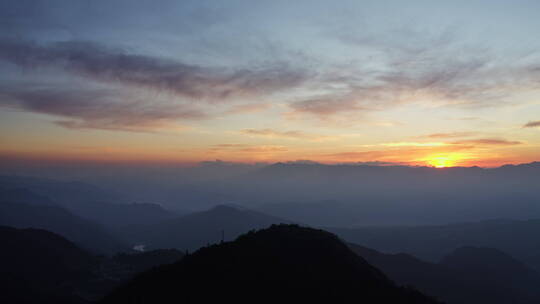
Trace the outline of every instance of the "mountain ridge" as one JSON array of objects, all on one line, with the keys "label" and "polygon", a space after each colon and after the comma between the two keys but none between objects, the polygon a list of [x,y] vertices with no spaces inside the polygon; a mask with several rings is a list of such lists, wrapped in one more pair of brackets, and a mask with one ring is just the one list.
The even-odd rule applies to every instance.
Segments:
[{"label": "mountain ridge", "polygon": [[236,240],[204,247],[174,264],[160,267],[142,274],[126,285],[116,290],[105,298],[101,303],[164,303],[177,301],[207,303],[218,301],[241,303],[350,303],[357,298],[361,301],[369,301],[409,303],[439,303],[416,291],[396,286],[380,271],[355,254],[333,234],[324,231],[292,225],[283,224],[241,235]]}]

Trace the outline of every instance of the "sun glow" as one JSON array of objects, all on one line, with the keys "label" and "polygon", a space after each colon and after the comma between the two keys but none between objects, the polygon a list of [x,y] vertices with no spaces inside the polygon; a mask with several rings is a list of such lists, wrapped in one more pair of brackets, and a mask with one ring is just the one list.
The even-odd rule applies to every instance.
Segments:
[{"label": "sun glow", "polygon": [[424,160],[427,164],[436,168],[440,168],[453,167],[458,165],[458,163],[464,159],[464,156],[460,154],[456,153],[451,153],[453,154],[437,155],[433,155],[426,158]]},{"label": "sun glow", "polygon": [[433,166],[437,168],[441,168],[450,167],[454,166],[454,161],[446,157],[436,157],[438,158],[434,158],[428,161],[428,164]]}]

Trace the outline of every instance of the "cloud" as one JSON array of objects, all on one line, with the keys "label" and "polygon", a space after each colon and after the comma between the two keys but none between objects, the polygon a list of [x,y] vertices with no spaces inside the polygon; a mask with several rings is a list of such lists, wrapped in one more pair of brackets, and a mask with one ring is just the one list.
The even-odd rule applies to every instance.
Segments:
[{"label": "cloud", "polygon": [[[453,62],[449,59],[444,62],[434,62],[426,67],[424,63],[403,68],[398,64],[390,64],[382,71],[367,71],[357,67],[347,67],[344,75],[337,78],[322,76],[313,81],[319,83],[319,87],[326,87],[328,93],[310,97],[290,103],[291,111],[289,117],[294,117],[305,114],[322,119],[328,119],[335,116],[340,116],[344,113],[355,113],[355,115],[377,111],[382,111],[404,104],[416,104],[428,107],[448,106],[455,107],[483,107],[503,104],[502,99],[505,95],[501,93],[502,80],[481,81],[477,79],[470,79],[473,74],[482,79],[483,70],[488,62],[476,59],[463,62]],[[493,86],[492,82],[498,83]]]},{"label": "cloud", "polygon": [[464,140],[452,142],[452,144],[456,144],[461,145],[465,144],[468,145],[486,145],[505,146],[518,145],[522,144],[522,142],[516,141],[511,141],[503,139],[482,138],[484,139],[478,139]]},{"label": "cloud", "polygon": [[300,160],[286,161],[282,163],[293,165],[320,165],[321,163],[314,161],[306,159],[298,159]]},{"label": "cloud", "polygon": [[441,142],[393,142],[389,143],[386,143],[380,144],[381,146],[394,147],[436,147],[443,146],[447,145],[447,143]]},{"label": "cloud", "polygon": [[229,143],[225,144],[217,144],[212,146],[219,149],[226,148],[234,148],[245,147],[248,145],[244,144]]},{"label": "cloud", "polygon": [[263,153],[285,152],[289,150],[285,146],[273,145],[251,145],[235,143],[225,143],[223,144],[217,144],[210,147],[209,152],[216,153],[220,152],[251,153],[258,153],[265,154]]},{"label": "cloud", "polygon": [[353,98],[349,98],[345,96],[339,97],[329,95],[327,96],[321,96],[291,103],[290,106],[293,111],[290,115],[300,114],[305,113],[314,115],[322,118],[345,112],[356,111],[364,109],[359,105],[358,101]]},{"label": "cloud", "polygon": [[[320,157],[329,161],[346,162],[372,162],[372,161],[404,164],[423,163],[418,160],[426,157],[427,155],[444,154],[442,155],[457,153],[466,154],[470,154],[476,147],[472,145],[446,145],[442,146],[430,146],[390,147],[384,150],[352,151],[347,151],[321,155]],[[470,152],[462,152],[464,151],[472,151]]]},{"label": "cloud", "polygon": [[[312,91],[327,91],[289,103],[291,110],[288,117],[295,118],[307,115],[323,120],[338,120],[345,117],[343,120],[363,118],[363,114],[384,110],[401,105],[410,104],[428,107],[450,107],[469,108],[498,107],[511,104],[515,94],[538,89],[537,81],[539,73],[531,68],[518,57],[505,60],[498,60],[491,50],[481,47],[469,46],[459,42],[452,31],[446,31],[439,35],[419,32],[411,29],[386,33],[383,38],[379,35],[370,36],[354,29],[331,31],[332,38],[342,42],[353,50],[370,56],[360,57],[340,66],[319,74]],[[356,115],[343,116],[352,113]]]},{"label": "cloud", "polygon": [[0,106],[37,113],[59,116],[66,118],[55,122],[61,126],[72,129],[92,129],[115,130],[138,132],[152,132],[164,130],[171,131],[184,130],[185,126],[178,123],[178,120],[194,120],[207,118],[208,114],[189,104],[157,103],[152,103],[143,98],[123,94],[115,90],[80,88],[63,88],[49,87],[23,88],[16,86],[0,87]]},{"label": "cloud", "polygon": [[367,161],[363,162],[362,161],[358,162],[346,162],[342,164],[348,165],[352,165],[369,166],[400,166],[407,165],[407,163],[402,162],[398,162],[378,161]]},{"label": "cloud", "polygon": [[[473,148],[477,145],[482,146],[488,145],[497,146],[497,145],[502,146],[519,145],[523,142],[515,141],[511,141],[503,139],[482,138],[480,139],[461,140],[450,142],[410,142],[406,141],[402,142],[394,142],[384,143],[372,145],[363,145],[363,147],[369,147],[380,146],[393,148],[406,147],[436,147],[461,146],[468,148]],[[438,138],[445,138],[466,137],[471,135],[471,133],[467,133],[439,133],[427,135],[421,137]]]},{"label": "cloud", "polygon": [[483,138],[479,139],[465,140],[451,142],[431,143],[399,142],[374,145],[368,145],[371,147],[378,146],[387,148],[383,150],[353,151],[346,151],[322,155],[319,157],[332,161],[337,161],[341,162],[346,161],[371,161],[375,160],[385,162],[408,164],[403,160],[409,160],[409,164],[424,163],[426,158],[436,155],[460,155],[460,158],[465,156],[470,157],[474,156],[476,151],[483,146],[510,146],[522,144],[521,142],[501,139]]},{"label": "cloud", "polygon": [[526,128],[529,128],[540,127],[540,121],[531,121],[527,123],[522,127]]},{"label": "cloud", "polygon": [[94,42],[71,41],[43,44],[20,40],[0,40],[0,59],[24,68],[52,67],[61,69],[71,73],[106,83],[113,82],[136,87],[143,87],[169,91],[186,98],[208,101],[219,101],[233,98],[250,97],[270,94],[298,86],[310,76],[303,69],[295,69],[285,63],[281,63],[265,66],[257,66],[250,68],[209,67],[191,64],[155,57],[133,54],[123,50],[103,46]]},{"label": "cloud", "polygon": [[374,160],[388,157],[390,153],[387,151],[349,151],[345,152],[341,152],[323,155],[323,157],[343,161],[347,161],[366,160],[370,161]]},{"label": "cloud", "polygon": [[269,145],[267,146],[253,146],[240,149],[239,152],[258,153],[268,153],[281,152],[285,152],[289,150],[286,147],[282,146]]},{"label": "cloud", "polygon": [[300,131],[295,130],[287,131],[281,131],[270,129],[244,129],[240,131],[240,133],[252,136],[257,136],[273,138],[298,139],[302,139],[314,141],[320,141],[333,139],[336,137],[330,136],[325,136],[307,133]]},{"label": "cloud", "polygon": [[453,138],[468,137],[473,136],[477,133],[475,132],[451,132],[449,133],[434,133],[426,135],[418,136],[421,138],[440,138],[444,139],[449,138]]},{"label": "cloud", "polygon": [[271,107],[271,105],[269,104],[256,103],[252,103],[250,104],[243,104],[231,106],[229,109],[224,112],[224,114],[232,115],[239,114],[246,114],[260,112],[265,110]]},{"label": "cloud", "polygon": [[[8,62],[24,69],[45,68],[56,69],[103,83],[119,84],[129,88],[150,89],[169,92],[177,98],[184,98],[190,101],[212,103],[226,101],[233,103],[229,108],[222,111],[220,115],[250,114],[270,108],[270,103],[257,102],[245,103],[247,100],[279,96],[280,102],[287,106],[286,117],[293,119],[313,117],[322,121],[331,121],[345,124],[365,118],[367,114],[406,104],[422,105],[428,107],[477,107],[500,106],[508,104],[508,97],[516,92],[530,89],[538,71],[521,65],[505,66],[497,61],[484,49],[467,47],[456,43],[455,38],[451,33],[422,40],[417,32],[412,39],[380,39],[376,37],[363,37],[360,33],[352,32],[345,35],[337,35],[338,40],[348,45],[374,54],[372,58],[365,62],[361,60],[345,65],[330,61],[317,67],[300,59],[293,64],[278,62],[242,67],[207,66],[134,53],[127,50],[107,47],[98,43],[79,41],[68,41],[52,43],[38,43],[25,40],[0,40],[0,60]],[[63,124],[68,127],[78,124]]]}]

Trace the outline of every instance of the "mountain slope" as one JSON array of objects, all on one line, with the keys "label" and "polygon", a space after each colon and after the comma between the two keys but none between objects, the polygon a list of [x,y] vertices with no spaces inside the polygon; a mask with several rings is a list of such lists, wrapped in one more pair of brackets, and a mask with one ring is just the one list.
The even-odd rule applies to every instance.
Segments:
[{"label": "mountain slope", "polygon": [[45,196],[62,205],[69,204],[80,201],[121,201],[122,197],[118,194],[107,191],[95,186],[81,182],[73,181],[69,181],[69,182],[51,179],[34,177],[20,176],[12,176],[0,175],[0,189],[12,189],[23,188],[29,190],[42,196]]},{"label": "mountain slope", "polygon": [[440,264],[451,269],[455,272],[459,274],[469,282],[482,284],[493,293],[499,294],[499,298],[504,297],[507,299],[505,303],[540,303],[540,292],[537,287],[540,286],[540,274],[503,252],[497,249],[466,246],[457,249],[441,260]]},{"label": "mountain slope", "polygon": [[61,235],[74,242],[84,248],[95,252],[104,253],[113,253],[126,248],[121,241],[111,235],[100,226],[95,223],[81,218],[75,215],[61,207],[52,205],[34,205],[22,203],[10,202],[0,202],[0,225],[10,226],[18,228],[38,228],[48,230]]},{"label": "mountain slope", "polygon": [[75,287],[81,281],[87,280],[93,276],[91,270],[97,265],[98,260],[59,235],[41,229],[17,229],[9,227],[0,226],[0,237],[3,247],[0,251],[0,280],[8,284],[4,292],[0,293],[0,302],[5,303],[77,303],[82,300],[75,295]]},{"label": "mountain slope", "polygon": [[540,256],[540,244],[537,240],[540,232],[540,220],[505,220],[501,219],[484,221],[431,226],[362,227],[349,229],[345,228],[325,228],[349,242],[363,245],[380,251],[393,253],[402,252],[408,253],[429,261],[438,261],[448,253],[460,247],[470,245],[498,249],[505,252],[536,269],[540,269],[540,260],[536,257]]},{"label": "mountain slope", "polygon": [[[423,261],[407,254],[385,254],[378,251],[354,244],[349,244],[350,248],[356,253],[367,260],[372,265],[380,269],[399,284],[410,285],[429,295],[434,296],[450,304],[483,303],[503,304],[510,303],[537,303],[540,299],[534,292],[540,283],[534,272],[510,257],[494,249],[470,250],[460,249],[446,257],[442,263],[432,263]],[[486,267],[489,271],[478,271]],[[515,284],[518,288],[510,287]]]},{"label": "mountain slope", "polygon": [[194,250],[206,245],[215,243],[220,241],[223,233],[226,240],[230,240],[245,232],[270,226],[271,224],[288,223],[288,221],[283,219],[266,215],[262,213],[236,207],[221,205],[206,211],[186,215],[172,220],[168,220],[155,225],[147,225],[133,226],[125,238],[130,240],[135,244],[143,244],[150,248],[173,248]]},{"label": "mountain slope", "polygon": [[487,169],[476,167],[439,168],[399,166],[375,166],[348,164],[331,165],[302,163],[277,163],[257,170],[238,180],[224,183],[219,192],[226,194],[235,194],[235,201],[251,208],[258,208],[254,203],[264,208],[259,210],[272,215],[316,226],[391,225],[428,225],[453,222],[474,221],[504,217],[527,219],[533,217],[540,218],[540,192],[537,186],[540,181],[540,167],[538,163],[503,168]]},{"label": "mountain slope", "polygon": [[471,300],[473,293],[464,299],[460,291],[465,289],[467,293],[471,289],[461,282],[461,278],[443,267],[433,263],[425,262],[407,254],[386,254],[355,244],[349,244],[349,247],[357,254],[366,260],[367,262],[381,270],[397,283],[404,285],[410,285],[415,287],[429,295],[434,296],[450,303],[467,303],[463,300]]},{"label": "mountain slope", "polygon": [[128,268],[131,273],[135,272],[136,273],[145,271],[157,266],[167,264],[171,264],[180,260],[184,256],[183,252],[173,249],[161,249],[157,250],[143,252],[127,254],[128,253],[121,253],[114,256],[109,260],[117,265],[121,265]]},{"label": "mountain slope", "polygon": [[3,247],[0,251],[0,285],[3,289],[0,293],[0,303],[22,303],[26,304],[45,303],[89,303],[101,298],[115,287],[134,277],[138,273],[160,265],[173,263],[182,258],[184,253],[174,250],[162,250],[128,254],[122,253],[111,258],[96,256],[78,247],[72,242],[57,234],[41,229],[18,229],[4,226],[0,226],[0,238]]},{"label": "mountain slope", "polygon": [[52,206],[57,204],[47,197],[33,192],[27,189],[23,188],[10,188],[12,189],[0,190],[0,202],[8,202],[23,203],[35,205],[48,205]]},{"label": "mountain slope", "polygon": [[96,222],[112,230],[117,230],[129,225],[137,224],[150,224],[173,218],[179,215],[162,208],[159,204],[141,203],[129,203],[123,196],[111,191],[107,191],[92,185],[80,182],[68,182],[50,179],[15,176],[0,176],[0,201],[35,204],[40,205],[55,205],[60,206],[79,216]]},{"label": "mountain slope", "polygon": [[65,208],[78,215],[83,216],[100,224],[113,231],[121,231],[129,226],[139,224],[148,225],[158,223],[162,221],[178,217],[178,215],[161,207],[160,205],[147,203],[132,203],[128,204],[97,201],[90,201],[64,205]]},{"label": "mountain slope", "polygon": [[233,303],[355,303],[437,303],[413,290],[397,287],[380,272],[355,254],[335,236],[327,232],[290,225],[275,225],[270,228],[242,235],[235,241],[203,248],[175,264],[161,267],[142,274],[125,286],[115,291],[104,299],[102,303],[216,303],[220,302]]}]

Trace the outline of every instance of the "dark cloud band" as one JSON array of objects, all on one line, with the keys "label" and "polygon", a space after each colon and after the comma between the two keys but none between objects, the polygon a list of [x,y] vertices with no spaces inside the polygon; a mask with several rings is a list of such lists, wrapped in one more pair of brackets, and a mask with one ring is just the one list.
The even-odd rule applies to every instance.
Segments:
[{"label": "dark cloud band", "polygon": [[122,50],[105,47],[96,43],[76,41],[61,42],[49,44],[41,44],[19,40],[2,40],[0,44],[0,60],[6,61],[25,68],[44,67],[54,67],[99,81],[114,82],[163,90],[167,90],[184,97],[214,101],[233,97],[250,96],[272,93],[300,85],[308,76],[304,70],[291,68],[288,64],[277,64],[265,67],[255,67],[248,69],[240,69],[198,66],[155,57],[131,54]]}]

